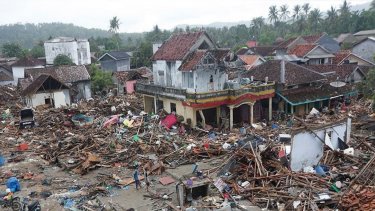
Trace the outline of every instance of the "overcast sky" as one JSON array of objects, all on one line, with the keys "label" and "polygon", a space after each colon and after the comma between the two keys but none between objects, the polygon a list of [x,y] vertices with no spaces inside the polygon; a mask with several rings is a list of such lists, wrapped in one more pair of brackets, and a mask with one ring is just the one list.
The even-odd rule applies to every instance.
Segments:
[{"label": "overcast sky", "polygon": [[[22,0],[0,0],[0,25],[16,23],[32,23],[55,22],[71,23],[89,28],[99,28],[107,30],[109,27],[109,21],[113,16],[117,16],[120,20],[120,32],[135,32],[150,31],[157,23],[161,29],[171,29],[180,24],[202,25],[217,22],[233,22],[250,20],[255,17],[262,16],[267,16],[269,6],[287,4],[291,8],[297,4],[309,3],[314,8],[318,8],[323,11],[328,10],[331,5],[337,8],[342,4],[343,0],[224,0],[130,0]],[[348,0],[351,6],[368,2],[371,0]]]}]

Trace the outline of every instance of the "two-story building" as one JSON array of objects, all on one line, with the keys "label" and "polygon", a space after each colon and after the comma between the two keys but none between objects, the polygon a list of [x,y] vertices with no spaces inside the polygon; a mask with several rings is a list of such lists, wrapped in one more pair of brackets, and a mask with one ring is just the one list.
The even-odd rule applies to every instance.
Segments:
[{"label": "two-story building", "polygon": [[46,57],[46,65],[53,65],[54,59],[59,55],[65,55],[71,58],[72,62],[77,65],[86,65],[91,64],[91,58],[89,41],[86,39],[77,39],[70,37],[58,37],[44,42],[45,53]]},{"label": "two-story building", "polygon": [[207,123],[218,127],[224,123],[228,123],[230,130],[235,123],[247,122],[253,123],[254,119],[254,104],[259,101],[264,100],[266,107],[274,95],[274,85],[272,82],[268,83],[258,83],[254,82],[240,83],[233,81],[228,81],[228,76],[226,72],[226,67],[229,50],[218,48],[208,35],[204,32],[196,32],[192,33],[182,33],[173,35],[159,47],[152,57],[153,63],[153,84],[136,83],[136,92],[143,94],[144,100],[144,107],[146,112],[153,112],[163,109],[169,112],[174,112],[184,117],[184,122],[189,124],[194,128],[198,123],[203,126]]}]

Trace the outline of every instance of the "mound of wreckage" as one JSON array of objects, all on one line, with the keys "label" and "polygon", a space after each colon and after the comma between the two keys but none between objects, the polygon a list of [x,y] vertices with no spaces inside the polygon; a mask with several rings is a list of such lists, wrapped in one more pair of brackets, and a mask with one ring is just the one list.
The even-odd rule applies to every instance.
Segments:
[{"label": "mound of wreckage", "polygon": [[[18,114],[23,105],[16,88],[4,86],[0,88],[0,109],[1,113],[0,134],[1,157],[5,159],[1,171],[1,184],[5,184],[8,178],[15,177],[20,181],[22,188],[20,195],[34,199],[41,200],[45,210],[126,210],[131,208],[131,192],[116,202],[114,194],[128,191],[134,182],[131,173],[138,165],[140,170],[147,168],[151,176],[151,190],[139,196],[151,200],[145,208],[134,208],[138,210],[375,210],[375,204],[375,145],[375,115],[371,113],[369,102],[361,100],[352,103],[348,111],[342,111],[332,114],[313,112],[305,118],[291,117],[282,121],[259,125],[258,129],[246,125],[225,134],[217,129],[191,128],[178,122],[180,118],[162,111],[156,114],[148,114],[142,111],[142,99],[136,95],[113,96],[97,98],[67,107],[58,109],[41,106],[35,109],[36,127],[22,130],[18,127]],[[177,174],[170,173],[184,166],[189,166]],[[167,190],[157,188],[169,184],[172,188]],[[54,199],[59,207],[54,207],[49,203]],[[16,165],[22,163],[26,164],[22,167]],[[31,168],[31,162],[37,163]]]}]

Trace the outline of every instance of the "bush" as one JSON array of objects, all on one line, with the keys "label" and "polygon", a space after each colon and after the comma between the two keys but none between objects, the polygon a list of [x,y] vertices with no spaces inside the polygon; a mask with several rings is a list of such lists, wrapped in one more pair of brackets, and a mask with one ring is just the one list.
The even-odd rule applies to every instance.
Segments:
[{"label": "bush", "polygon": [[55,66],[68,65],[72,65],[73,63],[70,57],[67,56],[62,54],[60,54],[56,56],[53,63],[54,63]]}]

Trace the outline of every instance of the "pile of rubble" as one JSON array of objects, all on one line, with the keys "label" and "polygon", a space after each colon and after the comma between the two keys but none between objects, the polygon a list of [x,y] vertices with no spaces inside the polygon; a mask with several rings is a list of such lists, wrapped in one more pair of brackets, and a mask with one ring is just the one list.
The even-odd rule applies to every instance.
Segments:
[{"label": "pile of rubble", "polygon": [[[348,209],[368,210],[374,207],[374,184],[358,179],[373,162],[375,149],[372,134],[354,133],[344,150],[332,150],[329,144],[325,143],[324,152],[319,162],[312,166],[307,166],[301,171],[292,171],[290,167],[290,151],[284,142],[279,141],[280,134],[290,133],[294,130],[305,130],[313,133],[311,127],[335,120],[347,118],[348,113],[310,115],[304,119],[291,118],[268,125],[262,125],[263,129],[245,128],[236,129],[226,134],[214,128],[207,130],[189,127],[181,123],[178,116],[161,111],[155,115],[143,112],[141,99],[138,95],[115,96],[94,99],[64,108],[55,109],[42,106],[35,109],[37,127],[22,130],[18,128],[18,113],[22,106],[17,90],[12,87],[1,87],[0,104],[2,111],[0,134],[2,153],[7,159],[7,163],[13,164],[38,158],[42,159],[38,165],[41,170],[49,166],[56,167],[78,178],[82,178],[97,169],[104,169],[95,175],[97,182],[74,188],[74,191],[68,191],[66,187],[60,187],[67,192],[57,191],[52,193],[41,192],[44,198],[60,198],[64,207],[92,210],[104,207],[103,203],[96,197],[103,196],[111,196],[112,191],[109,187],[125,188],[134,182],[133,178],[125,178],[117,173],[119,167],[132,171],[138,166],[142,169],[148,169],[151,175],[160,176],[166,171],[175,169],[181,166],[216,159],[220,159],[213,168],[193,170],[193,174],[183,177],[180,182],[193,190],[192,184],[201,179],[206,179],[212,189],[197,197],[184,196],[189,199],[181,200],[188,203],[175,205],[168,200],[171,193],[151,192],[146,196],[154,200],[153,206],[159,208],[164,207],[179,210],[184,206],[219,209],[225,205],[242,209],[240,201],[249,201],[251,205],[269,209],[289,210],[296,209],[312,210],[341,208]],[[374,118],[362,100],[352,107],[350,115],[353,119],[353,130],[365,130],[362,118],[368,118],[366,125],[375,122]],[[37,179],[38,172],[29,172],[25,170],[7,169],[0,180],[4,183],[9,176],[15,176],[21,180]],[[112,203],[111,208],[121,210],[120,205]],[[367,177],[373,180],[375,175],[367,173]],[[75,184],[66,181],[66,185],[71,187]],[[42,180],[43,185],[52,181]],[[362,186],[360,191],[354,188]],[[56,179],[55,183],[63,181]]]}]

